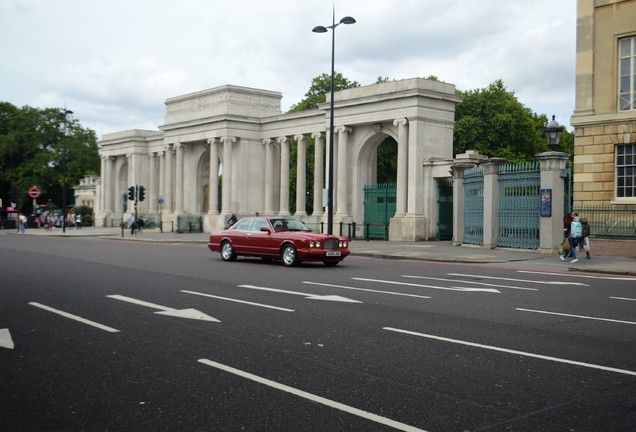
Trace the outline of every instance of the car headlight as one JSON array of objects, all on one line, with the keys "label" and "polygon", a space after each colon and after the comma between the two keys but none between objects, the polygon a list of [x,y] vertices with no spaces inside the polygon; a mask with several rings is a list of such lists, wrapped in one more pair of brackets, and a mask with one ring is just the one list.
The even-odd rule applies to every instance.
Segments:
[{"label": "car headlight", "polygon": [[339,247],[347,247],[347,241],[339,241]]},{"label": "car headlight", "polygon": [[320,241],[311,241],[310,239],[309,244],[309,246],[312,248],[320,248]]}]

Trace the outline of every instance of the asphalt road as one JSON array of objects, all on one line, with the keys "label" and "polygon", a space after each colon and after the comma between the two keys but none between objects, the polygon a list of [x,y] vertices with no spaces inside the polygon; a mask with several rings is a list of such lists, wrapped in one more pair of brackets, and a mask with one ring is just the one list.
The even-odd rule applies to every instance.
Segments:
[{"label": "asphalt road", "polygon": [[503,266],[413,262],[350,257],[333,269],[317,263],[294,268],[248,259],[226,264],[201,245],[139,243],[85,238],[0,236],[0,431],[10,431],[616,431],[633,431],[636,420],[636,277],[555,272]]}]

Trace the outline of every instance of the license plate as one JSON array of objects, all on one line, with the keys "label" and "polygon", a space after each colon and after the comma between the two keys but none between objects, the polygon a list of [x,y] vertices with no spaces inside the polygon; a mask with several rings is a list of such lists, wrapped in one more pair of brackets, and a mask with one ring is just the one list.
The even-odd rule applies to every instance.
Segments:
[{"label": "license plate", "polygon": [[339,251],[327,251],[326,254],[327,257],[330,257],[341,256],[341,252]]}]

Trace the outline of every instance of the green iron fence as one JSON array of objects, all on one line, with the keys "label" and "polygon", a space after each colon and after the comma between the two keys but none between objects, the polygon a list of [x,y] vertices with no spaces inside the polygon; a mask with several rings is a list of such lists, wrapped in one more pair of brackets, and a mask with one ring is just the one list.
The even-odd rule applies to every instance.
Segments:
[{"label": "green iron fence", "polygon": [[625,205],[613,205],[611,206],[577,206],[574,211],[578,212],[579,216],[587,219],[590,225],[591,233],[590,237],[595,238],[626,239],[636,239],[636,210],[635,206]]},{"label": "green iron fence", "polygon": [[393,182],[374,185],[366,185],[364,188],[364,226],[369,228],[365,233],[369,238],[377,238],[388,239],[388,228],[389,220],[395,215],[396,209],[396,186]]},{"label": "green iron fence", "polygon": [[453,178],[444,178],[438,180],[438,231],[437,229],[438,236],[438,240],[452,240],[453,236]]},{"label": "green iron fence", "polygon": [[483,224],[484,202],[484,180],[482,168],[477,167],[468,169],[464,173],[464,243],[483,245]]},{"label": "green iron fence", "polygon": [[525,163],[501,165],[498,170],[499,194],[499,225],[497,246],[502,247],[529,249],[538,249],[540,242],[540,170],[539,161]]}]

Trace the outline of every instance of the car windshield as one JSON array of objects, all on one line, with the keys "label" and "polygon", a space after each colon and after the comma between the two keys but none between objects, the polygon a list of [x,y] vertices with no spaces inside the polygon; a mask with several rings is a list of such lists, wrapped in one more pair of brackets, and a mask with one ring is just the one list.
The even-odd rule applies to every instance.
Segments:
[{"label": "car windshield", "polygon": [[273,227],[276,232],[287,231],[305,231],[309,232],[311,231],[305,224],[300,221],[295,219],[290,219],[282,218],[280,219],[271,219],[270,221]]}]

